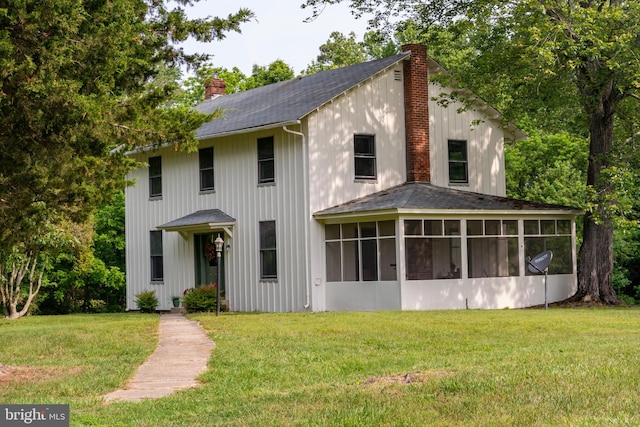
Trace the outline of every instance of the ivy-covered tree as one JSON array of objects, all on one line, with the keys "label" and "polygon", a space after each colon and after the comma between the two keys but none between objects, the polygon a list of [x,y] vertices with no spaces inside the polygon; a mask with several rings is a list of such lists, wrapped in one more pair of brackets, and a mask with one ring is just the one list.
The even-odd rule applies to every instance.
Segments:
[{"label": "ivy-covered tree", "polygon": [[176,82],[158,78],[162,67],[195,66],[207,58],[201,55],[188,55],[176,45],[190,37],[207,42],[223,38],[228,31],[238,31],[241,23],[251,19],[252,13],[245,8],[224,18],[190,19],[183,7],[192,4],[193,0],[118,0],[108,1],[46,0],[29,2],[9,0],[0,4],[0,150],[3,154],[0,158],[0,284],[3,310],[6,317],[15,318],[25,313],[41,283],[43,260],[56,246],[46,236],[67,236],[73,244],[73,236],[58,230],[74,230],[66,225],[85,221],[95,209],[121,188],[123,175],[132,165],[125,152],[154,144],[173,144],[177,147],[195,147],[194,130],[209,118],[186,107],[177,107],[171,101],[178,86]]}]

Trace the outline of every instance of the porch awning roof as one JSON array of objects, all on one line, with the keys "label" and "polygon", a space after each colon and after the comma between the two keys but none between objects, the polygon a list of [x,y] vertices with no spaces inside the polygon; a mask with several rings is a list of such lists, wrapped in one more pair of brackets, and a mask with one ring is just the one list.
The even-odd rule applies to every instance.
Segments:
[{"label": "porch awning roof", "polygon": [[409,214],[416,213],[423,214],[427,213],[448,214],[476,214],[480,213],[499,214],[530,214],[534,213],[549,214],[580,215],[582,211],[576,208],[514,199],[477,193],[439,186],[424,182],[409,182],[314,213],[315,219],[321,219],[378,214]]},{"label": "porch awning roof", "polygon": [[236,222],[236,220],[219,209],[212,209],[208,210],[200,210],[157,227],[157,229],[168,231],[174,231],[178,232],[185,238],[190,233],[206,232],[218,229],[224,229],[227,234],[232,237],[231,228]]}]

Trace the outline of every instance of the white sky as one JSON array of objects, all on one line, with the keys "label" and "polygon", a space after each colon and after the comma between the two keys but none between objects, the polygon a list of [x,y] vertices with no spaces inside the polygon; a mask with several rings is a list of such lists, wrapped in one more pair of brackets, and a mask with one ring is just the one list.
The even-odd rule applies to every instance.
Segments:
[{"label": "white sky", "polygon": [[208,44],[193,42],[189,42],[183,45],[186,51],[190,53],[198,52],[213,55],[210,61],[216,66],[232,69],[237,66],[245,75],[250,75],[254,64],[265,66],[278,59],[282,60],[294,69],[296,75],[304,70],[319,55],[319,47],[326,42],[333,31],[338,31],[346,35],[352,31],[356,34],[356,40],[361,42],[367,26],[366,19],[355,19],[346,3],[327,6],[323,13],[313,22],[303,23],[304,19],[311,15],[310,9],[300,9],[303,0],[202,0],[186,10],[188,15],[194,17],[216,16],[223,18],[241,8],[248,8],[254,12],[256,19],[241,25],[242,34],[230,33],[221,41],[215,41]]}]

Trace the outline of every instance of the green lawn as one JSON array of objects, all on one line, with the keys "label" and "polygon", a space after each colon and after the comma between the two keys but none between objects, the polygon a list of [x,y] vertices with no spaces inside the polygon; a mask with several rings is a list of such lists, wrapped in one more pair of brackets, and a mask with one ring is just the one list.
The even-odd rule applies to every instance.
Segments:
[{"label": "green lawn", "polygon": [[155,345],[157,316],[133,314],[115,315],[36,317],[12,321],[0,321],[0,363],[16,366],[28,366],[43,374],[0,382],[0,403],[68,403],[71,407],[71,425],[114,426],[380,426],[532,426],[631,426],[640,425],[640,311],[636,309],[546,310],[530,310],[280,314],[233,314],[192,316],[203,324],[217,344],[211,359],[209,371],[200,378],[206,385],[155,401],[102,405],[100,396],[124,383]]}]

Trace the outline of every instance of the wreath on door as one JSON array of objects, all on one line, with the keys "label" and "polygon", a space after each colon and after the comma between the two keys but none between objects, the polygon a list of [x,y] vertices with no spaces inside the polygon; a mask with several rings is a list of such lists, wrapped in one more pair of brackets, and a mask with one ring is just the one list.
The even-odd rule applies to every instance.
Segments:
[{"label": "wreath on door", "polygon": [[207,242],[204,248],[205,256],[210,262],[215,260],[217,255],[216,253],[216,249],[215,244],[211,242]]}]

